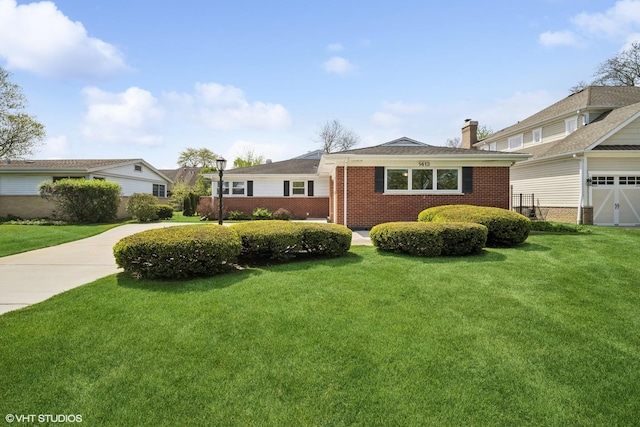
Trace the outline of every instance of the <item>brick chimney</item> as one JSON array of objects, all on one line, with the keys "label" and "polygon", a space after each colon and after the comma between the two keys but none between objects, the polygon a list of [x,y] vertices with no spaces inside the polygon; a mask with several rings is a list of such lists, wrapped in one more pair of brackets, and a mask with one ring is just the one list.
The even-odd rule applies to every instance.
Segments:
[{"label": "brick chimney", "polygon": [[461,147],[467,149],[475,149],[474,144],[478,142],[477,138],[477,134],[478,122],[470,119],[465,119],[465,122],[462,128],[462,142]]}]

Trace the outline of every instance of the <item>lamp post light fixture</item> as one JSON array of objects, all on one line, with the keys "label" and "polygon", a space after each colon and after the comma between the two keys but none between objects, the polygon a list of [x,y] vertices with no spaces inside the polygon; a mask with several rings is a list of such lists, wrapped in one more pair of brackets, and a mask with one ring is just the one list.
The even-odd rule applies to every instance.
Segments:
[{"label": "lamp post light fixture", "polygon": [[216,165],[219,175],[219,200],[218,221],[218,225],[223,225],[223,173],[226,167],[226,161],[223,157],[219,157],[221,158],[216,159]]}]

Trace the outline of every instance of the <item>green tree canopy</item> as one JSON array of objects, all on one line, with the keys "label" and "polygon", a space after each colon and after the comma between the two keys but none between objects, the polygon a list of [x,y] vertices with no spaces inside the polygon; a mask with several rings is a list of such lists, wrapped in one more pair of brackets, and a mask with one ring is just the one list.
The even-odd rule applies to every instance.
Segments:
[{"label": "green tree canopy", "polygon": [[45,129],[43,125],[36,121],[34,117],[24,112],[27,104],[26,98],[18,85],[10,81],[11,74],[0,66],[0,158],[16,157],[20,157],[34,154],[35,149],[45,137]]},{"label": "green tree canopy", "polygon": [[233,164],[233,168],[239,168],[257,165],[264,163],[264,156],[256,154],[254,149],[252,148],[245,147],[243,152],[240,156],[235,159]]},{"label": "green tree canopy", "polygon": [[177,161],[180,166],[189,167],[215,167],[218,155],[206,148],[202,148],[198,149],[194,148],[187,148],[180,153]]}]

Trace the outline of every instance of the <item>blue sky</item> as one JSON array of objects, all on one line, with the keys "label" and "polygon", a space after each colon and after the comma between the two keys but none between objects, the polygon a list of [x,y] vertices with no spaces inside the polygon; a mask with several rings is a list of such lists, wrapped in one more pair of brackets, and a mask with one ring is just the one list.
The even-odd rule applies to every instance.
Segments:
[{"label": "blue sky", "polygon": [[590,81],[598,64],[640,38],[640,0],[598,1],[594,0],[464,1],[429,2],[422,0],[369,1],[193,0],[181,2],[135,0],[35,1],[0,0],[0,65],[10,71],[29,99],[28,111],[47,127],[47,139],[35,158],[143,158],[158,168],[173,168],[180,151],[188,147],[210,149],[231,161],[248,148],[277,162],[319,148],[315,138],[322,124],[335,118],[361,136],[360,148],[405,136],[434,145],[444,145],[447,139],[459,136],[462,123],[468,117],[497,131],[569,95],[569,88],[581,80]]}]

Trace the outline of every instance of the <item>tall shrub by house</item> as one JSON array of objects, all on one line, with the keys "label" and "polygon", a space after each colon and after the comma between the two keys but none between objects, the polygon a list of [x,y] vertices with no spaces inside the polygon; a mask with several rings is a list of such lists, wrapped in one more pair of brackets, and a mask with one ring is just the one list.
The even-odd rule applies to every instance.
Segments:
[{"label": "tall shrub by house", "polygon": [[81,223],[97,223],[108,222],[116,219],[120,200],[121,186],[113,182],[101,180],[69,179],[63,179],[55,182],[48,181],[41,183],[39,187],[40,195],[45,198],[54,201],[58,206],[63,216],[72,222]]},{"label": "tall shrub by house", "polygon": [[142,193],[134,193],[128,199],[126,207],[126,211],[132,215],[136,219],[141,222],[147,222],[159,219],[158,212],[158,198],[150,194]]}]

